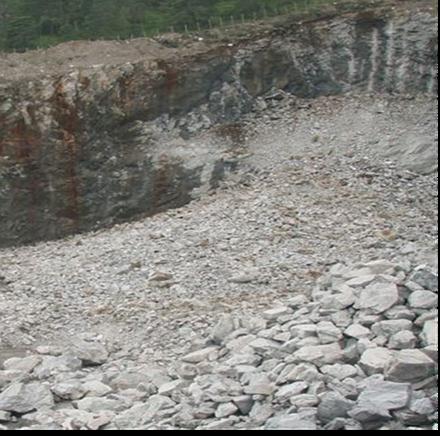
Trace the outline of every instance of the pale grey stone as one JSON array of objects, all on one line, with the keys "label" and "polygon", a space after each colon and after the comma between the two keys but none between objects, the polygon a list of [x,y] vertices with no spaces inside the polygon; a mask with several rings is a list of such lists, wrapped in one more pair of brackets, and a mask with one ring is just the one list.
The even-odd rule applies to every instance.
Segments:
[{"label": "pale grey stone", "polygon": [[371,283],[372,282],[373,282],[377,275],[373,274],[366,274],[368,275],[363,275],[355,277],[345,282],[345,285],[353,288],[357,288],[361,287],[361,288],[365,287]]},{"label": "pale grey stone", "polygon": [[[151,365],[143,365],[139,366],[133,367],[125,371],[119,372],[116,377],[112,377],[108,384],[112,389],[116,390],[136,389],[142,385],[147,385],[151,383],[157,388],[163,384],[171,381],[171,379],[168,375],[167,371],[163,368]],[[183,375],[179,371],[183,368],[179,366],[178,371],[179,375]],[[193,371],[196,371],[195,367]]]},{"label": "pale grey stone", "polygon": [[358,399],[356,407],[348,414],[353,418],[362,423],[370,422],[375,422],[379,423],[384,419],[391,419],[391,411],[402,409],[408,405],[411,397],[412,390],[410,385],[405,383],[394,383],[383,380],[383,376],[375,375],[364,381],[364,388]]},{"label": "pale grey stone", "polygon": [[245,335],[247,336],[242,336],[229,341],[226,343],[226,347],[230,350],[236,353],[252,353],[253,350],[249,346],[250,343],[257,339],[258,338],[254,335]]},{"label": "pale grey stone", "polygon": [[232,402],[236,405],[242,415],[248,415],[252,409],[254,402],[252,396],[248,395],[244,395],[232,398]]},{"label": "pale grey stone", "polygon": [[41,364],[36,367],[33,372],[39,379],[49,378],[51,376],[55,374],[69,372],[73,372],[81,369],[82,365],[82,361],[77,357],[70,355],[63,355],[58,357],[52,356],[44,356]]},{"label": "pale grey stone", "polygon": [[282,307],[284,306],[272,309],[263,312],[262,315],[263,318],[269,321],[275,321],[279,319],[281,317],[285,315],[289,315],[289,314],[293,313],[292,309],[288,307]]},{"label": "pale grey stone", "polygon": [[92,381],[85,382],[82,386],[82,388],[85,392],[86,396],[99,397],[105,396],[112,392],[112,388],[105,384],[97,380],[90,380]]},{"label": "pale grey stone", "polygon": [[21,371],[21,372],[29,374],[33,371],[35,367],[39,365],[42,359],[41,356],[30,356],[23,358],[11,358],[7,360],[2,364],[5,370]]},{"label": "pale grey stone", "polygon": [[425,266],[419,266],[410,277],[410,280],[419,284],[423,288],[438,293],[438,275]]},{"label": "pale grey stone", "polygon": [[8,422],[12,420],[12,414],[10,412],[0,411],[0,423],[3,422]]},{"label": "pale grey stone", "polygon": [[302,294],[291,298],[286,301],[286,304],[290,307],[294,309],[303,307],[311,301],[306,296]]},{"label": "pale grey stone", "polygon": [[430,309],[438,307],[438,294],[430,291],[416,291],[411,294],[408,299],[408,303],[411,308],[416,309]]},{"label": "pale grey stone", "polygon": [[356,376],[358,373],[358,369],[351,365],[341,364],[338,363],[333,365],[326,365],[320,368],[322,373],[330,376],[339,380],[343,380],[347,378]]},{"label": "pale grey stone", "polygon": [[436,320],[430,320],[425,322],[421,336],[422,339],[425,346],[434,346],[438,347],[438,319],[434,319]]},{"label": "pale grey stone", "polygon": [[256,353],[259,354],[265,355],[275,350],[279,350],[281,346],[281,345],[275,341],[267,339],[261,338],[257,338],[249,344],[250,347],[255,350]]},{"label": "pale grey stone", "polygon": [[377,347],[368,349],[362,354],[359,364],[365,372],[369,375],[384,373],[386,368],[390,365],[394,358],[394,353],[386,348]]},{"label": "pale grey stone", "polygon": [[289,400],[290,398],[300,394],[304,392],[308,389],[309,385],[308,383],[303,381],[299,381],[294,383],[283,386],[276,391],[275,395],[275,399],[279,401],[279,402],[283,402]]},{"label": "pale grey stone", "polygon": [[4,371],[0,371],[0,391],[12,382],[18,382],[26,380],[27,374],[22,372],[23,371],[9,370],[2,370]]},{"label": "pale grey stone", "polygon": [[211,333],[211,338],[215,344],[221,345],[223,342],[237,327],[232,316],[228,315],[223,315],[213,329]]},{"label": "pale grey stone", "polygon": [[294,414],[276,417],[274,417],[268,420],[265,426],[265,430],[317,430],[316,419],[310,416],[299,413],[298,414]]},{"label": "pale grey stone", "polygon": [[198,427],[197,430],[203,430],[214,431],[219,430],[217,431],[224,430],[232,430],[234,425],[237,421],[236,421],[235,417],[231,417],[227,418],[212,422],[204,426]]},{"label": "pale grey stone", "polygon": [[363,265],[363,267],[368,268],[374,274],[393,274],[395,270],[396,266],[395,264],[386,259],[378,259],[380,260],[371,261]]},{"label": "pale grey stone", "polygon": [[171,416],[174,412],[176,403],[170,399],[170,398],[158,395],[154,395],[148,399],[146,403],[136,405],[116,416],[113,421],[118,428],[123,429],[131,428],[132,429],[142,426],[156,419],[165,418]]},{"label": "pale grey stone", "polygon": [[8,412],[23,414],[35,410],[50,408],[54,406],[54,399],[49,387],[40,383],[31,383],[26,385],[22,383],[13,383],[0,394],[0,410]]},{"label": "pale grey stone", "polygon": [[290,398],[290,404],[298,409],[304,408],[315,407],[319,404],[319,399],[317,395],[313,394],[302,394]]},{"label": "pale grey stone", "polygon": [[51,387],[52,392],[58,397],[65,400],[76,400],[80,399],[85,396],[86,391],[80,381],[71,381],[70,382],[58,383]]},{"label": "pale grey stone", "polygon": [[384,313],[384,316],[388,319],[392,320],[401,319],[406,319],[412,321],[416,318],[416,316],[408,307],[404,306],[395,306],[390,309]]},{"label": "pale grey stone", "polygon": [[109,356],[107,351],[105,347],[101,344],[97,342],[90,342],[79,339],[72,340],[71,346],[73,353],[83,362],[84,366],[98,366],[103,364],[107,361]]},{"label": "pale grey stone", "polygon": [[255,425],[260,425],[265,424],[268,419],[274,414],[274,410],[271,403],[264,403],[256,402],[250,411],[249,416]]},{"label": "pale grey stone", "polygon": [[424,353],[422,351],[414,349],[404,350],[395,352],[394,356],[387,368],[385,374],[387,378],[392,381],[405,382],[417,382],[427,378],[433,375],[435,371],[435,362]]},{"label": "pale grey stone", "polygon": [[382,321],[374,324],[371,329],[376,336],[381,336],[388,337],[400,332],[405,331],[412,331],[412,321],[401,319],[403,320],[392,320]]},{"label": "pale grey stone", "polygon": [[340,341],[343,337],[341,330],[335,326],[332,322],[326,321],[322,321],[317,324],[317,334],[319,339],[322,344],[329,344]]},{"label": "pale grey stone", "polygon": [[82,410],[93,413],[97,413],[103,411],[110,411],[119,412],[131,406],[131,404],[125,404],[118,400],[100,397],[86,397],[73,403],[77,409]]},{"label": "pale grey stone", "polygon": [[158,392],[159,395],[168,396],[172,396],[173,393],[180,388],[185,385],[185,381],[178,379],[180,380],[176,380],[160,385]]},{"label": "pale grey stone", "polygon": [[359,324],[353,324],[347,328],[344,332],[344,335],[354,338],[359,339],[364,338],[368,338],[372,335],[371,331],[367,328]]},{"label": "pale grey stone", "polygon": [[215,413],[216,418],[226,418],[237,413],[239,409],[238,408],[234,403],[231,402],[229,403],[220,404],[217,409]]},{"label": "pale grey stone", "polygon": [[209,347],[204,349],[193,352],[186,355],[180,359],[184,362],[189,363],[196,364],[209,359],[217,355],[218,349],[217,347]]},{"label": "pale grey stone", "polygon": [[306,324],[304,325],[296,325],[290,328],[290,332],[293,338],[303,339],[309,337],[316,337],[317,333],[317,328],[315,324]]},{"label": "pale grey stone", "polygon": [[422,415],[428,416],[434,413],[436,410],[432,402],[429,398],[420,398],[422,399],[417,399],[412,401],[409,407],[411,411],[417,414]]},{"label": "pale grey stone", "polygon": [[342,418],[348,417],[348,412],[355,406],[355,402],[347,399],[339,393],[335,392],[327,392],[320,397],[320,402],[317,410],[318,418],[321,422],[325,424],[331,422],[335,418],[341,417]]},{"label": "pale grey stone", "polygon": [[398,350],[415,348],[417,344],[417,337],[410,331],[405,330],[395,334],[390,337],[388,344],[389,348]]},{"label": "pale grey stone", "polygon": [[343,358],[343,351],[338,343],[335,343],[327,345],[311,346],[307,346],[300,349],[294,353],[293,358],[298,362],[311,362],[318,366],[322,366],[328,364],[332,364],[342,360]]},{"label": "pale grey stone", "polygon": [[362,310],[369,309],[375,314],[380,314],[388,310],[399,302],[399,293],[396,284],[387,282],[374,282],[361,291],[361,294],[359,298],[356,302],[355,307]]}]

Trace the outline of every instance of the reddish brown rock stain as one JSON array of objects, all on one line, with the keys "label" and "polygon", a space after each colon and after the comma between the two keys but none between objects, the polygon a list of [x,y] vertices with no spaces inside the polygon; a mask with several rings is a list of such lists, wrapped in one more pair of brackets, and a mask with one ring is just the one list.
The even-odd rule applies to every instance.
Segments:
[{"label": "reddish brown rock stain", "polygon": [[39,176],[38,168],[38,152],[41,148],[41,135],[39,131],[34,128],[35,124],[34,113],[32,108],[28,108],[28,113],[32,120],[31,126],[27,125],[23,118],[18,119],[9,129],[5,124],[5,137],[0,143],[0,155],[9,154],[11,158],[14,157],[14,161],[24,168],[24,173],[27,175],[25,183],[19,178],[14,187],[14,196],[19,197],[26,191],[29,195],[29,201],[27,210],[28,220],[30,224],[35,224],[37,218],[38,196],[42,186],[42,182]]},{"label": "reddish brown rock stain", "polygon": [[166,92],[168,95],[172,94],[178,83],[178,81],[179,75],[177,70],[170,65],[164,61],[159,61],[158,64],[159,68],[163,70],[165,73],[164,85]]},{"label": "reddish brown rock stain", "polygon": [[72,224],[72,231],[78,230],[80,217],[79,208],[79,186],[76,171],[76,167],[80,150],[79,147],[78,137],[80,133],[80,120],[78,114],[78,108],[70,104],[67,100],[62,80],[55,85],[55,91],[52,100],[54,117],[58,124],[60,129],[60,139],[66,148],[67,160],[66,164],[67,206],[64,212],[65,217],[71,220]]}]

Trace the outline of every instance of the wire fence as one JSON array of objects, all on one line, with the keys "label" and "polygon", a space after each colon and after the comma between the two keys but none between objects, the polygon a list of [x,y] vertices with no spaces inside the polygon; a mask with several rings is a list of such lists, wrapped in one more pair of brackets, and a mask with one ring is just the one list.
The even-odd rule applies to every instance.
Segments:
[{"label": "wire fence", "polygon": [[[285,16],[290,16],[294,19],[307,19],[317,18],[331,14],[348,12],[356,10],[361,10],[373,6],[384,5],[384,0],[292,0],[281,7],[275,3],[260,7],[246,13],[234,14],[206,17],[202,20],[195,19],[191,22],[183,23],[170,23],[165,26],[158,26],[153,22],[144,22],[142,26],[136,31],[124,36],[116,35],[116,37],[106,38],[99,36],[92,38],[79,38],[86,41],[105,40],[127,40],[145,37],[157,37],[164,34],[171,33],[185,34],[189,35],[196,34],[200,34],[215,30],[218,36],[227,35],[231,29],[238,29],[253,22],[263,21]],[[19,50],[20,52],[27,51],[34,49],[49,48],[46,46],[44,47],[35,47],[24,50]],[[411,0],[415,3],[424,1],[422,0]],[[58,44],[63,41],[58,41],[50,46]],[[8,52],[15,52],[15,49]]]},{"label": "wire fence", "polygon": [[[185,34],[200,33],[205,31],[227,29],[250,23],[289,15],[290,16],[299,18],[312,15],[325,15],[332,12],[342,12],[374,6],[384,2],[381,0],[294,0],[289,4],[281,7],[277,6],[264,6],[246,14],[242,13],[235,15],[212,16],[208,19],[190,23],[170,25],[164,28],[157,27],[154,29],[146,28],[141,36],[147,37],[156,36],[168,33],[180,33]],[[132,35],[130,39],[138,36]]]}]

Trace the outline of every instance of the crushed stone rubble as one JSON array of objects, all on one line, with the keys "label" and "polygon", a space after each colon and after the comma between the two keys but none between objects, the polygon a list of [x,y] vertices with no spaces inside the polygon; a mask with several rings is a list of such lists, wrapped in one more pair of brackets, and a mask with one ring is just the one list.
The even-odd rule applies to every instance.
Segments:
[{"label": "crushed stone rubble", "polygon": [[[437,139],[434,99],[355,96],[301,100],[277,92],[258,100],[254,112],[243,120],[243,144],[236,147],[240,166],[214,191],[180,209],[170,211],[140,221],[62,240],[0,251],[0,429],[149,429],[245,429],[284,430],[436,429],[438,420],[438,184],[433,152],[423,145]],[[416,138],[420,147],[408,147],[403,138]]]},{"label": "crushed stone rubble", "polygon": [[199,344],[167,367],[145,359],[134,359],[116,354],[109,355],[105,341],[82,334],[69,345],[61,347],[38,347],[26,357],[6,359],[0,372],[0,421],[5,427],[36,429],[240,429],[331,430],[432,428],[438,420],[438,313],[434,299],[428,307],[413,307],[408,303],[417,291],[438,296],[437,275],[429,267],[379,260],[353,265],[336,264],[316,282],[311,295],[291,296],[279,304],[256,315],[223,314]]}]

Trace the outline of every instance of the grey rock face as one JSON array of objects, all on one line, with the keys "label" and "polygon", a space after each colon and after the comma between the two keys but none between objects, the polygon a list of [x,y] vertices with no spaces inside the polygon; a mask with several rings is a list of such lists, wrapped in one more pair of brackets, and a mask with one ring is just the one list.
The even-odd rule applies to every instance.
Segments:
[{"label": "grey rock face", "polygon": [[[281,27],[283,35],[266,38],[264,34],[255,37],[244,46],[233,45],[226,50],[220,43],[203,51],[197,50],[190,60],[179,56],[161,59],[156,62],[134,62],[88,69],[79,68],[50,77],[36,77],[33,81],[15,82],[12,74],[5,82],[2,91],[5,103],[0,106],[0,141],[3,157],[0,168],[0,242],[2,246],[62,236],[124,221],[143,214],[152,214],[183,205],[218,183],[235,163],[225,163],[234,146],[213,144],[191,144],[192,154],[181,151],[189,145],[179,138],[220,123],[231,124],[250,111],[256,98],[269,92],[273,87],[287,90],[294,95],[305,98],[339,94],[352,90],[436,93],[436,57],[432,56],[437,36],[435,32],[436,19],[430,14],[396,14],[385,19],[373,9],[368,20],[360,13],[349,18],[303,23],[304,32],[299,32],[297,24]],[[418,160],[416,169],[411,155],[409,162],[414,170],[425,171],[433,166],[432,159]],[[22,143],[26,149],[17,155],[14,146]],[[32,113],[31,122],[23,113]],[[19,177],[13,168],[20,168]]]}]

